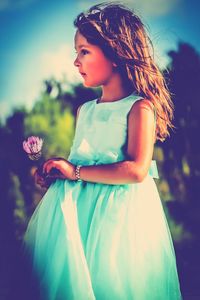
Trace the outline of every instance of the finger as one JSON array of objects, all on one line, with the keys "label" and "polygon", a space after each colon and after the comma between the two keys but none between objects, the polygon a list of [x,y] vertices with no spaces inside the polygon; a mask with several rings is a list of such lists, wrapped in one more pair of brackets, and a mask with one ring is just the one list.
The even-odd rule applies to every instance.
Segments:
[{"label": "finger", "polygon": [[36,174],[35,177],[35,181],[45,181],[45,179],[44,175],[42,176],[38,174]]},{"label": "finger", "polygon": [[37,172],[34,174],[34,179],[36,183],[40,177]]},{"label": "finger", "polygon": [[36,184],[37,185],[41,187],[44,187],[45,185],[45,183],[40,181],[37,181]]},{"label": "finger", "polygon": [[48,186],[47,182],[45,181],[39,181],[37,184],[42,188],[47,188]]},{"label": "finger", "polygon": [[39,184],[40,188],[43,188],[47,189],[49,187],[45,184],[40,184],[40,186]]},{"label": "finger", "polygon": [[36,180],[36,184],[40,185],[44,185],[45,183],[45,181],[43,180]]},{"label": "finger", "polygon": [[50,161],[49,161],[43,166],[44,174],[48,174],[51,170],[51,169],[56,167],[57,165],[57,161],[53,160],[52,160]]},{"label": "finger", "polygon": [[55,162],[53,162],[49,163],[46,167],[46,172],[48,175],[55,166]]},{"label": "finger", "polygon": [[37,177],[36,180],[38,182],[42,182],[46,180],[42,177]]},{"label": "finger", "polygon": [[46,170],[47,174],[48,174],[55,175],[53,174],[57,175],[61,173],[60,172],[58,164],[56,161],[53,161],[51,164],[46,167]]},{"label": "finger", "polygon": [[37,170],[37,174],[40,176],[43,176],[43,165],[40,165]]},{"label": "finger", "polygon": [[37,169],[34,174],[34,177],[37,178],[42,177],[42,175],[39,171],[38,169]]},{"label": "finger", "polygon": [[49,159],[45,161],[41,167],[42,168],[42,172],[45,173],[46,166],[53,160],[51,159]]},{"label": "finger", "polygon": [[48,162],[45,162],[42,167],[42,172],[44,175],[46,171],[46,167]]},{"label": "finger", "polygon": [[36,182],[41,181],[45,180],[44,179],[44,177],[40,175],[37,173],[36,172],[34,179],[35,177],[35,180]]},{"label": "finger", "polygon": [[45,162],[42,169],[43,169],[43,174],[46,174],[47,172],[47,167],[51,165],[52,161],[53,160],[48,160],[50,161]]}]

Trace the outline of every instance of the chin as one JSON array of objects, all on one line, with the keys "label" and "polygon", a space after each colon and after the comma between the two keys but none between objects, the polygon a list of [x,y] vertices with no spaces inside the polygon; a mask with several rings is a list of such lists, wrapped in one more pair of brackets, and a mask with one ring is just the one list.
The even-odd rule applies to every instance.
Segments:
[{"label": "chin", "polygon": [[85,87],[92,88],[100,87],[101,85],[102,84],[93,83],[89,83],[88,81],[88,83],[84,81],[83,84]]}]

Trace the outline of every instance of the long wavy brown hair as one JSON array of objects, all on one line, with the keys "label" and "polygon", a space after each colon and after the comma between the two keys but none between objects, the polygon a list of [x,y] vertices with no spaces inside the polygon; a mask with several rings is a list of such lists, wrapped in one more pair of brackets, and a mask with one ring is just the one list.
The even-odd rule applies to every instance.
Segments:
[{"label": "long wavy brown hair", "polygon": [[125,85],[130,87],[138,94],[152,102],[156,111],[156,139],[161,141],[165,140],[167,136],[170,136],[168,128],[174,128],[174,125],[172,124],[174,105],[164,77],[161,71],[156,64],[153,55],[154,52],[152,43],[148,35],[144,24],[134,11],[119,2],[105,2],[92,6],[87,12],[83,12],[78,15],[74,21],[74,25],[85,38],[87,39],[88,43],[96,45],[100,47],[107,58],[116,63]]}]

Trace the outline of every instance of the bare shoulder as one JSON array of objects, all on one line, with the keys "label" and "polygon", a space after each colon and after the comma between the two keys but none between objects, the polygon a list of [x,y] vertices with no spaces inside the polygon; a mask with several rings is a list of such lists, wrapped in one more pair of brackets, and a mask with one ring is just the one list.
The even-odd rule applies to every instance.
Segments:
[{"label": "bare shoulder", "polygon": [[141,110],[145,110],[150,112],[154,112],[154,106],[152,102],[150,100],[146,99],[142,99],[138,101],[137,101],[133,104],[129,113],[129,115],[136,114],[140,112]]},{"label": "bare shoulder", "polygon": [[132,105],[128,115],[128,121],[130,126],[131,123],[132,125],[134,121],[138,122],[142,122],[143,124],[151,122],[154,123],[154,106],[152,102],[150,100],[146,99],[142,99],[137,101]]}]

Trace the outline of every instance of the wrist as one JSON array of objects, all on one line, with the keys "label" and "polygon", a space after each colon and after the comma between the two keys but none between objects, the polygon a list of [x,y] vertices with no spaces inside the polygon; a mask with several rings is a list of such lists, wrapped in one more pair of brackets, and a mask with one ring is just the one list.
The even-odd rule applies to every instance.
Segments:
[{"label": "wrist", "polygon": [[78,181],[82,181],[82,179],[80,177],[80,170],[82,166],[81,165],[77,165],[75,168],[75,180]]},{"label": "wrist", "polygon": [[76,177],[76,165],[73,165],[72,176],[72,178],[71,179],[75,181],[77,180]]}]

